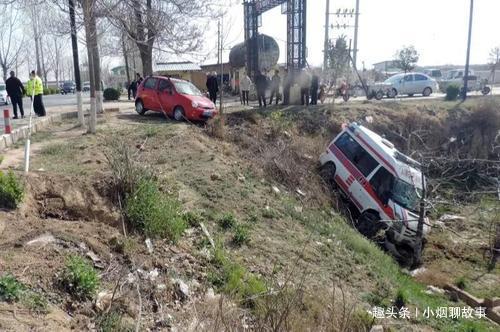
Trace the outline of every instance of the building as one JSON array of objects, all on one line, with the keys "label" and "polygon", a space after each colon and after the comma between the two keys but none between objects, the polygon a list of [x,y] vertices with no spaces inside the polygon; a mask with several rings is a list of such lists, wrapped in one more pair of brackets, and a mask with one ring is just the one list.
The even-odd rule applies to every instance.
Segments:
[{"label": "building", "polygon": [[388,61],[385,61],[373,64],[373,67],[375,71],[383,73],[387,75],[398,73],[401,71],[400,64],[400,62],[396,60],[392,60]]},{"label": "building", "polygon": [[164,76],[181,79],[189,81],[202,90],[206,90],[206,77],[205,73],[200,66],[191,62],[186,61],[184,62],[157,62],[155,65],[153,70],[155,75],[159,75]]}]

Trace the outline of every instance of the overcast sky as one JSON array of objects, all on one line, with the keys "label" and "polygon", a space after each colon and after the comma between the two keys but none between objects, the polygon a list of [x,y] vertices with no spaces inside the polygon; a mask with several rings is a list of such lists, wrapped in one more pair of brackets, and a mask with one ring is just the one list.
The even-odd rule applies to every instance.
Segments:
[{"label": "overcast sky", "polygon": [[[396,51],[404,45],[414,45],[420,54],[419,65],[464,64],[465,59],[470,0],[360,0],[359,42],[358,64],[361,68],[363,60],[368,70],[374,63],[392,59]],[[474,6],[474,21],[472,37],[471,63],[487,63],[489,56],[489,52],[493,46],[500,46],[500,0],[476,0]],[[308,63],[312,65],[321,65],[324,35],[325,4],[327,0],[308,0],[307,31]],[[281,62],[286,62],[286,18],[278,7],[264,14],[262,20],[262,27],[258,30],[275,38],[280,46]],[[230,7],[228,14],[225,18],[226,28],[230,31],[227,39],[228,47],[244,40],[243,25],[243,7],[239,1]],[[356,0],[331,0],[331,13],[339,8],[354,8]],[[214,49],[212,40],[216,40],[216,23],[210,33],[206,47],[207,51]],[[334,29],[330,31],[332,38],[341,34],[352,36],[353,29],[341,30]],[[332,16],[331,23],[349,24],[349,20]],[[216,62],[216,56],[205,62]],[[355,23],[353,18],[350,23]]]}]

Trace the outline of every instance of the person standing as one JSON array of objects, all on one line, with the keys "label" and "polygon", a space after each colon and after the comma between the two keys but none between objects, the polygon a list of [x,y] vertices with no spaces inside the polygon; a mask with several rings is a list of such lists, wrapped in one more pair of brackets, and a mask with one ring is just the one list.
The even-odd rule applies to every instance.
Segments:
[{"label": "person standing", "polygon": [[301,105],[304,105],[309,106],[309,102],[311,85],[311,77],[309,73],[304,69],[303,69],[300,74],[300,79],[299,79],[301,95]]},{"label": "person standing", "polygon": [[139,73],[136,73],[136,89],[138,88],[141,83],[142,83],[143,79]]},{"label": "person standing", "polygon": [[207,76],[206,86],[209,93],[210,100],[215,104],[216,104],[217,98],[217,94],[219,90],[219,88],[217,78],[217,74],[218,73],[214,72],[212,74]]},{"label": "person standing", "polygon": [[27,87],[26,91],[28,96],[33,97],[34,95],[33,101],[33,105],[34,111],[38,116],[42,117],[46,115],[46,113],[43,102],[43,84],[41,79],[37,76],[35,71],[33,70],[30,75],[30,79],[27,84]]},{"label": "person standing", "polygon": [[276,105],[278,105],[279,99],[279,90],[281,83],[281,79],[279,75],[279,70],[275,70],[275,73],[272,78],[271,83],[272,90],[271,93],[270,102],[269,104],[271,105],[273,101],[273,98],[276,94]]},{"label": "person standing", "polygon": [[257,71],[255,78],[255,83],[257,92],[257,96],[259,101],[259,107],[266,107],[266,100],[265,96],[268,83],[268,78],[259,71]]},{"label": "person standing", "polygon": [[135,80],[130,83],[128,91],[129,95],[129,101],[130,99],[130,93],[135,101],[135,99],[137,94],[137,88],[138,86],[136,81]]},{"label": "person standing", "polygon": [[319,81],[319,77],[316,72],[313,72],[312,78],[311,81],[311,87],[310,91],[311,99],[311,105],[317,105],[318,97]]},{"label": "person standing", "polygon": [[240,81],[240,88],[242,95],[242,99],[243,105],[249,105],[249,93],[252,82],[249,76],[245,73],[241,80]]},{"label": "person standing", "polygon": [[11,71],[10,76],[6,81],[6,89],[7,93],[10,97],[13,109],[14,116],[13,119],[18,119],[18,115],[17,108],[19,107],[21,118],[24,118],[23,99],[22,101],[23,96],[26,92],[26,91],[21,81],[15,76],[15,72]]},{"label": "person standing", "polygon": [[288,105],[289,103],[290,91],[292,80],[291,74],[289,72],[287,68],[285,71],[285,75],[283,79],[283,105]]}]

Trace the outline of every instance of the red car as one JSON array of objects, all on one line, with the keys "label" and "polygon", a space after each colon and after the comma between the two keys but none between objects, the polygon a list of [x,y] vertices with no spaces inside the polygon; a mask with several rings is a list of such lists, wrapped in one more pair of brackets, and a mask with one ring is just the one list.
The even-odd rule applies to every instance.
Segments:
[{"label": "red car", "polygon": [[186,119],[194,121],[204,121],[216,116],[218,112],[213,102],[203,95],[192,83],[183,80],[158,76],[150,76],[143,81],[138,88],[135,103],[135,109],[138,114],[142,115],[149,110],[157,112],[162,112],[178,121]]}]

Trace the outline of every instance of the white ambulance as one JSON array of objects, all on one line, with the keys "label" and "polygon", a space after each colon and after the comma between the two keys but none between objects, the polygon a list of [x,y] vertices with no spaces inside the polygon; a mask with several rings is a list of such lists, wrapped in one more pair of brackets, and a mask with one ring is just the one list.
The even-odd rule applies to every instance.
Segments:
[{"label": "white ambulance", "polygon": [[[356,123],[343,126],[343,130],[329,145],[326,152],[320,156],[321,176],[332,185],[337,184],[343,192],[361,213],[358,219],[357,229],[369,239],[385,228],[386,245],[391,252],[411,263],[415,255],[415,248],[421,248],[416,242],[416,236],[418,225],[420,200],[422,195],[422,189],[425,184],[419,163],[398,151],[391,142],[370,130]],[[424,236],[429,230],[429,223],[425,217],[423,231]]]}]

